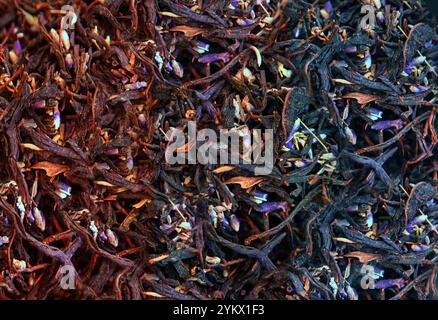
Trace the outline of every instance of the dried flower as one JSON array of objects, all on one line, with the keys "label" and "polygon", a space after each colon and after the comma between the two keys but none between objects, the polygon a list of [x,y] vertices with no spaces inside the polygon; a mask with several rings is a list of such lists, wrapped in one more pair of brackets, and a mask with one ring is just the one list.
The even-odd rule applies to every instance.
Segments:
[{"label": "dried flower", "polygon": [[221,263],[221,259],[218,257],[205,256],[207,257],[205,258],[206,262],[210,265],[215,266]]},{"label": "dried flower", "polygon": [[56,192],[58,196],[64,199],[70,196],[71,195],[71,191],[72,189],[69,185],[65,183],[60,181],[59,183],[58,181],[58,188]]},{"label": "dried flower", "polygon": [[112,246],[117,247],[119,242],[118,238],[114,232],[110,229],[107,229],[106,232],[106,236],[107,234],[108,241]]},{"label": "dried flower", "polygon": [[197,40],[195,46],[193,48],[195,51],[201,54],[205,54],[204,53],[209,51],[210,45],[204,42]]},{"label": "dried flower", "polygon": [[429,249],[429,246],[421,244],[413,244],[411,247],[412,251],[417,252],[421,252],[425,251]]},{"label": "dried flower", "polygon": [[429,90],[429,87],[425,86],[410,86],[409,88],[411,92],[417,93],[421,93],[426,91]]},{"label": "dried flower", "polygon": [[41,231],[45,231],[46,225],[45,217],[44,216],[42,212],[36,207],[35,207],[33,211],[34,221],[35,219],[35,224]]},{"label": "dried flower", "polygon": [[12,63],[14,64],[18,64],[19,60],[19,58],[15,52],[13,51],[9,51],[9,57]]},{"label": "dried flower", "polygon": [[231,58],[229,53],[227,52],[223,52],[225,53],[217,53],[207,54],[202,56],[198,58],[198,61],[201,63],[212,63],[217,61],[221,61],[225,63],[229,61],[230,59]]},{"label": "dried flower", "polygon": [[328,2],[325,2],[324,6],[326,11],[328,12],[332,12],[333,10],[333,5],[331,1],[326,1]]},{"label": "dried flower", "polygon": [[375,121],[382,118],[383,114],[384,113],[380,110],[376,108],[371,107],[369,108],[368,109],[367,116],[371,119]]},{"label": "dried flower", "polygon": [[281,211],[285,212],[288,210],[288,206],[287,202],[266,202],[268,203],[261,204],[258,210],[259,212],[264,213],[268,212]]},{"label": "dried flower", "polygon": [[9,243],[9,238],[6,236],[0,236],[0,246],[4,245],[5,244]]},{"label": "dried flower", "polygon": [[232,229],[236,232],[238,232],[240,228],[240,221],[238,217],[236,215],[232,214],[230,217],[230,224]]},{"label": "dried flower", "polygon": [[21,55],[22,53],[22,47],[19,39],[17,39],[14,43],[14,50],[17,55]]},{"label": "dried flower", "polygon": [[371,126],[372,129],[377,130],[383,130],[392,128],[396,128],[398,130],[402,128],[403,126],[403,121],[400,119],[396,119],[398,120],[393,120],[381,121],[377,122]]},{"label": "dried flower", "polygon": [[72,69],[74,63],[72,55],[69,53],[68,53],[65,58],[66,65],[68,69]]},{"label": "dried flower", "polygon": [[46,101],[44,100],[39,100],[37,101],[33,104],[33,108],[38,109],[44,109],[46,106]]},{"label": "dried flower", "polygon": [[403,278],[400,278],[396,279],[388,279],[380,280],[375,283],[375,289],[385,289],[396,286],[399,288],[400,288],[405,284],[405,280]]},{"label": "dried flower", "polygon": [[22,260],[19,260],[14,258],[13,261],[13,266],[15,270],[19,272],[25,270],[27,267],[26,262]]},{"label": "dried flower", "polygon": [[71,44],[70,43],[70,39],[69,35],[65,29],[62,29],[61,32],[61,40],[64,47],[68,52],[70,49]]},{"label": "dried flower", "polygon": [[137,90],[148,87],[147,86],[147,82],[143,81],[139,81],[141,82],[137,82],[130,84],[126,84],[125,87],[126,90]]},{"label": "dried flower", "polygon": [[178,76],[180,78],[182,78],[184,74],[184,72],[183,68],[180,63],[179,64],[176,60],[172,60],[171,62],[174,74]]},{"label": "dried flower", "polygon": [[346,128],[344,130],[348,140],[351,144],[355,145],[357,141],[357,137],[354,131],[348,127],[344,127]]}]

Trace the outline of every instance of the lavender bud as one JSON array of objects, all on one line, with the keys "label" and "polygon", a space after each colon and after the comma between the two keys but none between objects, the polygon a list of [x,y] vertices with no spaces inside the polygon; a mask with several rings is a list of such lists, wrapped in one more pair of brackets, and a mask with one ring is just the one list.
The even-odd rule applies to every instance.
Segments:
[{"label": "lavender bud", "polygon": [[422,64],[428,59],[424,56],[421,56],[417,57],[408,65],[413,66],[417,66]]},{"label": "lavender bud", "polygon": [[254,20],[248,19],[242,19],[240,18],[236,20],[236,23],[240,26],[248,26],[254,24]]},{"label": "lavender bud", "polygon": [[70,39],[69,35],[65,29],[62,29],[61,34],[61,40],[63,45],[67,51],[69,50],[71,45],[70,43]]},{"label": "lavender bud", "polygon": [[376,120],[382,118],[383,114],[384,113],[380,110],[376,108],[370,107],[367,113],[368,117],[374,120]]},{"label": "lavender bud", "polygon": [[34,212],[35,224],[41,231],[44,231],[46,226],[46,223],[45,218],[41,211],[37,208],[35,208],[33,214]]},{"label": "lavender bud", "polygon": [[357,141],[357,137],[354,131],[348,127],[346,127],[345,130],[344,130],[349,142],[354,145],[355,145]]},{"label": "lavender bud", "polygon": [[107,229],[106,232],[107,238],[108,236],[108,241],[112,246],[117,247],[118,245],[118,237],[109,229]]},{"label": "lavender bud", "polygon": [[193,48],[195,51],[201,54],[202,54],[209,51],[210,45],[204,42],[198,40],[197,39],[196,44]]},{"label": "lavender bud", "polygon": [[428,218],[428,216],[426,215],[421,215],[412,219],[409,223],[405,231],[405,233],[410,234],[413,232],[415,226],[417,226],[424,223]]},{"label": "lavender bud", "polygon": [[295,31],[295,35],[294,33],[295,38],[298,38],[300,35],[301,29],[297,27]]},{"label": "lavender bud", "polygon": [[60,181],[59,183],[58,181],[58,190],[56,191],[57,195],[64,199],[70,196],[71,194],[72,187],[65,183]]},{"label": "lavender bud", "polygon": [[130,84],[126,84],[125,87],[126,90],[138,90],[147,87],[147,83],[143,81],[139,82],[137,82]]},{"label": "lavender bud", "polygon": [[214,266],[220,264],[221,260],[219,257],[215,257],[207,256],[206,257],[205,261],[210,265]]},{"label": "lavender bud", "polygon": [[346,53],[356,53],[357,51],[357,47],[355,46],[350,46],[344,49],[345,54]]},{"label": "lavender bud", "polygon": [[429,88],[425,86],[410,86],[409,88],[411,92],[417,93],[421,93],[427,91]]},{"label": "lavender bud", "polygon": [[370,69],[372,65],[372,58],[370,54],[368,52],[365,56],[364,63],[367,69]]},{"label": "lavender bud", "polygon": [[13,51],[9,51],[9,58],[13,64],[18,64],[19,60],[19,58],[15,52]]},{"label": "lavender bud", "polygon": [[127,167],[129,171],[133,171],[132,170],[134,166],[134,161],[132,157],[130,155],[127,159]]},{"label": "lavender bud", "polygon": [[359,209],[358,205],[353,205],[348,207],[347,208],[346,206],[345,211],[350,212],[355,212],[359,211]]},{"label": "lavender bud", "polygon": [[112,148],[114,149],[109,149],[104,151],[105,154],[108,155],[117,155],[119,154],[119,150],[116,148]]},{"label": "lavender bud", "polygon": [[146,118],[145,114],[141,113],[143,114],[139,114],[138,117],[138,119],[140,126],[145,126],[146,124]]},{"label": "lavender bud", "polygon": [[50,31],[50,35],[53,40],[58,44],[60,43],[60,40],[58,32],[54,29],[52,28]]},{"label": "lavender bud", "polygon": [[421,244],[413,244],[411,247],[412,251],[417,252],[421,252],[425,251],[429,249],[429,246]]},{"label": "lavender bud", "polygon": [[269,195],[265,193],[258,190],[254,190],[256,191],[252,192],[252,198],[255,203],[260,204],[267,201],[268,196]]},{"label": "lavender bud", "polygon": [[235,215],[233,213],[230,217],[230,221],[231,227],[235,232],[238,232],[240,228],[240,221],[238,217]]},{"label": "lavender bud", "polygon": [[60,128],[61,122],[61,116],[60,112],[58,108],[55,108],[53,112],[53,125],[56,131],[57,130]]},{"label": "lavender bud", "polygon": [[176,60],[172,60],[172,66],[174,74],[178,76],[180,78],[182,78],[184,74],[184,72],[183,68],[180,63],[179,64]]},{"label": "lavender bud", "polygon": [[385,21],[385,17],[383,12],[381,11],[379,11],[376,15],[376,19],[379,24],[383,24]]},{"label": "lavender bud", "polygon": [[29,212],[29,217],[28,217],[30,222],[33,223],[35,222],[35,217],[32,211]]},{"label": "lavender bud", "polygon": [[66,55],[65,59],[66,65],[69,70],[72,69],[74,63],[72,55],[70,53]]},{"label": "lavender bud", "polygon": [[374,222],[373,215],[371,212],[367,212],[366,217],[366,226],[369,228],[371,228]]},{"label": "lavender bud", "polygon": [[310,162],[305,161],[301,160],[296,160],[298,161],[294,161],[294,165],[298,168],[308,167],[306,166],[310,165]]},{"label": "lavender bud", "polygon": [[14,50],[17,55],[21,55],[22,53],[22,47],[19,39],[17,39],[14,43]]},{"label": "lavender bud", "polygon": [[46,101],[44,100],[40,100],[36,101],[33,105],[33,108],[36,109],[44,109],[46,106]]}]

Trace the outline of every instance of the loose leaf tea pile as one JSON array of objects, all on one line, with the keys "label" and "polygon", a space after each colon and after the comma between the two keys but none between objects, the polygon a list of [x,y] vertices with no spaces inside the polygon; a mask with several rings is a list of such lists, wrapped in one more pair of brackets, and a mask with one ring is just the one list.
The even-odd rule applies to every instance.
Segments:
[{"label": "loose leaf tea pile", "polygon": [[[259,0],[120,0],[68,1],[0,0],[0,299],[287,299],[291,300],[437,299],[438,227],[437,88],[438,36],[420,1],[376,0],[349,1]],[[196,121],[197,128],[238,133],[244,143],[252,140],[255,130],[273,130],[274,167],[268,175],[256,175],[256,164],[169,164],[165,154],[176,129],[186,133],[189,121]],[[187,141],[178,151],[184,154],[196,147],[196,141]],[[260,144],[269,145],[265,135],[257,137]]]}]

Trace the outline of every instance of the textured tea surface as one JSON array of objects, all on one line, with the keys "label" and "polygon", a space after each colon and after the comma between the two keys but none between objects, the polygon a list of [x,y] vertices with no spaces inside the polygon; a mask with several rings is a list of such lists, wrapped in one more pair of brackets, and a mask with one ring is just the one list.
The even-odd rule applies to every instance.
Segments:
[{"label": "textured tea surface", "polygon": [[[338,299],[432,299],[437,297],[438,184],[436,89],[438,49],[436,27],[418,1],[373,0],[363,1],[294,1],[150,0],[61,1],[1,0],[0,25],[0,298],[5,299]],[[196,121],[198,129],[233,130],[246,142],[256,129],[274,129],[272,173],[258,177],[252,164],[206,165],[196,164],[168,165],[165,152],[174,129],[186,130],[189,121]],[[187,153],[196,145],[190,140],[179,151]]]}]

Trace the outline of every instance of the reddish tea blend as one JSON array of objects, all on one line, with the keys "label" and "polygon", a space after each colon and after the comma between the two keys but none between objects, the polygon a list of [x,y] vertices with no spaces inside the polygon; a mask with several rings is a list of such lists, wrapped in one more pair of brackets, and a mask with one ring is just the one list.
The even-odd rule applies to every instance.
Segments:
[{"label": "reddish tea blend", "polygon": [[437,79],[438,41],[435,24],[419,1],[375,0],[348,1],[260,0],[129,0],[62,1],[0,0],[0,299],[242,299],[331,300],[437,299],[437,240],[438,236]]}]

